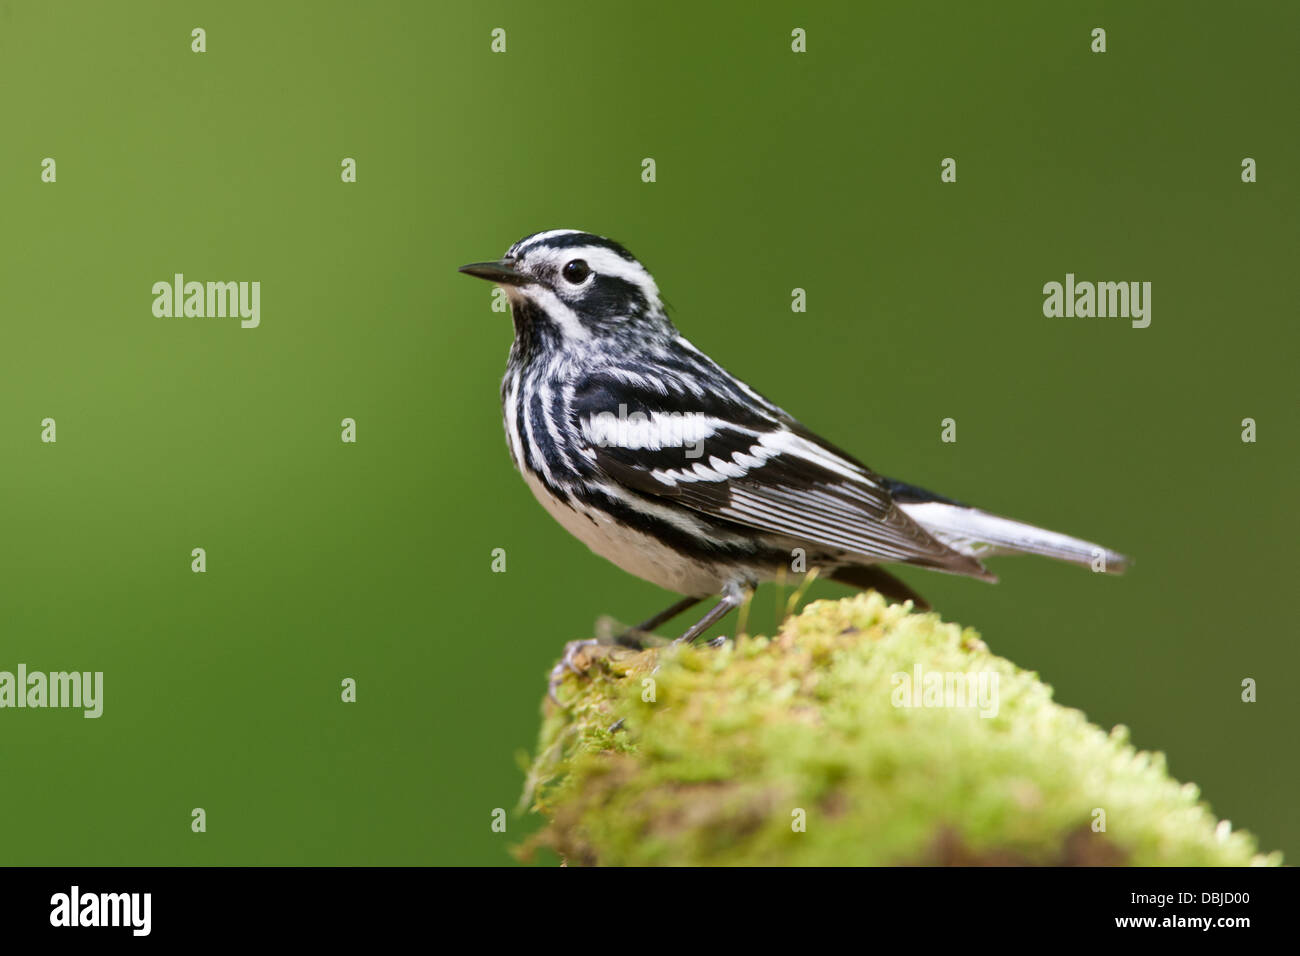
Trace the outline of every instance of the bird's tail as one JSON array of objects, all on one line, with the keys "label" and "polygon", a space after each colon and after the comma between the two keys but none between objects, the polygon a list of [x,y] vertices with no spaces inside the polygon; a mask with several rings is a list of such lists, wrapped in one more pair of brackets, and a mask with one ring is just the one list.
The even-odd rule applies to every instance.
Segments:
[{"label": "bird's tail", "polygon": [[958,552],[980,559],[992,555],[1018,553],[1042,555],[1108,573],[1123,573],[1131,562],[1128,557],[1099,545],[945,500],[898,500],[898,506],[936,538]]}]

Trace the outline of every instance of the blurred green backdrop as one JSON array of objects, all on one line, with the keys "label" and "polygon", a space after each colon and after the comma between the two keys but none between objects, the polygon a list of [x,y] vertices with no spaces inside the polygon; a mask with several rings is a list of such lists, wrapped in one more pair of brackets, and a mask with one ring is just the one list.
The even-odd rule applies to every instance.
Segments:
[{"label": "blurred green backdrop", "polygon": [[[903,571],[948,618],[980,628],[992,649],[1041,675],[1103,727],[1122,722],[1266,848],[1300,852],[1294,739],[1300,702],[1286,684],[1300,663],[1293,621],[1296,443],[1294,274],[1297,250],[1296,6],[1270,3],[750,4],[734,12],[703,5],[340,3],[0,3],[0,208],[4,223],[0,269],[0,669],[104,670],[105,712],[0,710],[0,864],[502,863],[531,822],[512,813],[507,834],[491,832],[492,809],[516,804],[549,664],[604,613],[635,622],[672,599],[588,553],[541,510],[511,467],[500,428],[498,386],[512,330],[483,285],[454,271],[542,228],[578,227],[620,238],[655,272],[683,332],[739,375],[878,470],[1002,512],[1095,539],[1136,556],[1135,572],[1116,580],[1034,559],[994,561],[1001,585]],[[1041,287],[1071,271],[1081,279],[1153,281],[1151,328],[1116,320],[1044,318]],[[261,281],[261,328],[226,320],[154,318],[150,287],[180,271],[190,279]],[[762,590],[750,630],[771,628],[778,595]],[[342,678],[357,679],[358,703],[339,702]],[[1258,703],[1239,702],[1245,677],[1259,680]],[[792,288],[807,289],[808,313],[791,314]],[[1244,416],[1258,420],[1258,443],[1239,440]],[[942,158],[957,159],[958,182],[940,183]],[[939,441],[942,418],[957,419],[958,442]],[[357,420],[357,444],[339,441],[342,418]],[[39,441],[44,417],[57,419],[57,444]],[[57,159],[57,183],[40,182],[42,158]],[[357,159],[357,183],[340,182],[342,158]],[[207,573],[190,572],[192,548],[207,549]],[[1095,26],[1107,29],[1107,53],[1089,52]],[[807,54],[791,53],[792,28],[807,30]],[[1258,161],[1258,183],[1239,180],[1245,156]],[[193,807],[207,810],[207,833],[190,832]],[[508,572],[491,573],[492,549],[506,548]],[[642,158],[657,160],[657,183],[641,182]],[[206,29],[207,52],[191,52],[192,28]],[[495,27],[507,30],[506,53],[490,52]]]}]

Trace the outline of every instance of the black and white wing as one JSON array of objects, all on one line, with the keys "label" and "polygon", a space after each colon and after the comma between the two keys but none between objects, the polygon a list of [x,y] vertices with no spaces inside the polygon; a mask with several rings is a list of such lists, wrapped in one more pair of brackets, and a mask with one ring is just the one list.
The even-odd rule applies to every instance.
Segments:
[{"label": "black and white wing", "polygon": [[838,552],[861,563],[900,562],[993,580],[993,576],[973,557],[948,548],[894,504],[886,480],[816,436],[734,380],[611,367],[586,377],[572,394],[569,413],[587,445],[580,450],[603,475],[640,494],[669,501],[717,519],[808,544],[814,550]]}]

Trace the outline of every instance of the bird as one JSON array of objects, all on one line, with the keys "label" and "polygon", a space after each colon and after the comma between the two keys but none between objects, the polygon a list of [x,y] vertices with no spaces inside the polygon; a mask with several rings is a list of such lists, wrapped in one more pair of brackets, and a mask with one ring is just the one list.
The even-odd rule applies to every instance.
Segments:
[{"label": "bird", "polygon": [[[510,246],[502,259],[464,264],[459,272],[496,283],[509,301],[514,334],[500,391],[506,442],[512,461],[541,505],[567,530],[596,553],[630,573],[683,597],[615,640],[633,648],[662,625],[712,596],[718,601],[673,642],[690,643],[749,598],[759,583],[779,578],[799,563],[835,581],[928,611],[928,601],[880,565],[901,564],[997,582],[982,559],[1003,554],[1039,554],[1115,575],[1130,566],[1129,557],[1100,545],[984,511],[912,484],[883,476],[813,431],[729,372],[680,334],[668,315],[655,278],[622,244],[600,235],[573,229],[552,229],[527,235]],[[551,675],[550,697],[583,650],[598,640],[570,641]]]}]

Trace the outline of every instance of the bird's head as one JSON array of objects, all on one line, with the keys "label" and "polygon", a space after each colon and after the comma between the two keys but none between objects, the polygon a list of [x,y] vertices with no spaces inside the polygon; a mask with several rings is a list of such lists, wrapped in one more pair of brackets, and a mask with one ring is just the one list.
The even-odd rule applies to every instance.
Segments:
[{"label": "bird's head", "polygon": [[619,345],[630,348],[643,341],[659,341],[677,335],[667,317],[653,276],[622,246],[613,240],[576,230],[560,229],[536,233],[514,243],[501,260],[464,265],[458,271],[494,282],[504,288],[510,302],[518,340],[556,348],[581,348],[584,344]]}]

